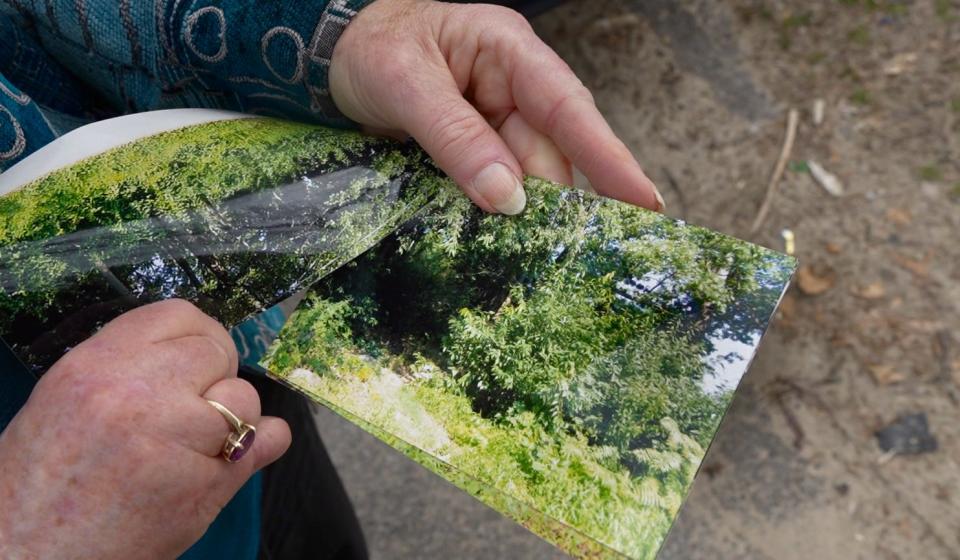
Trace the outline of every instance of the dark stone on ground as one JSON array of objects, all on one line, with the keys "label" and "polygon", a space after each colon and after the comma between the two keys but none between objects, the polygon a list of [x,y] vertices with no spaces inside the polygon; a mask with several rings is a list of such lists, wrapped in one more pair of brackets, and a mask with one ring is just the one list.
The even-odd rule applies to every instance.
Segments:
[{"label": "dark stone on ground", "polygon": [[930,433],[926,413],[915,413],[902,416],[884,428],[880,429],[875,433],[880,447],[884,452],[894,452],[898,454],[918,454],[936,451],[938,447],[937,439]]}]

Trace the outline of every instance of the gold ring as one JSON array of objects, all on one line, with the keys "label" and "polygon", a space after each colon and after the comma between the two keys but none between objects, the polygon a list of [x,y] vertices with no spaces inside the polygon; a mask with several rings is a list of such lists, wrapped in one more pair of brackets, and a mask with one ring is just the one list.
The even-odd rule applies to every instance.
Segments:
[{"label": "gold ring", "polygon": [[207,402],[217,410],[224,418],[233,430],[227,437],[225,441],[220,455],[229,463],[237,462],[247,453],[254,443],[256,434],[256,428],[252,425],[246,423],[241,420],[227,408],[223,405],[213,400],[207,399]]}]

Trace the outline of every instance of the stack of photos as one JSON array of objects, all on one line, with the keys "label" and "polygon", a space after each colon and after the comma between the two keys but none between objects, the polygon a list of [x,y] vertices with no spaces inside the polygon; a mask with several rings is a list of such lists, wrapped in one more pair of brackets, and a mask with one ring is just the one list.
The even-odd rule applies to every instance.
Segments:
[{"label": "stack of photos", "polygon": [[417,147],[340,131],[267,119],[217,118],[125,141],[47,172],[30,172],[32,157],[15,167],[16,184],[0,184],[0,335],[38,373],[112,317],[139,304],[172,297],[185,297],[230,327],[247,364],[258,363],[268,375],[328,407],[577,558],[654,558],[671,526],[726,409],[796,266],[790,257],[648,211],[533,178],[527,178],[528,207],[519,217],[489,216],[473,206]]}]

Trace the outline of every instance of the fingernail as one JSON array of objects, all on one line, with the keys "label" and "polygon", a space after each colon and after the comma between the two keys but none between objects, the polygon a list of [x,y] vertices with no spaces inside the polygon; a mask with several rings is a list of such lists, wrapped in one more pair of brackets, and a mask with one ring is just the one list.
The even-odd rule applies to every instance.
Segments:
[{"label": "fingernail", "polygon": [[666,209],[666,205],[660,192],[654,186],[654,190],[655,198],[657,203],[657,207],[655,210],[658,212],[662,212]]},{"label": "fingernail", "polygon": [[472,185],[479,195],[485,199],[491,206],[499,212],[506,215],[515,215],[522,212],[526,203],[526,197],[522,184],[515,174],[505,165],[501,163],[494,163],[483,169],[474,179]]}]

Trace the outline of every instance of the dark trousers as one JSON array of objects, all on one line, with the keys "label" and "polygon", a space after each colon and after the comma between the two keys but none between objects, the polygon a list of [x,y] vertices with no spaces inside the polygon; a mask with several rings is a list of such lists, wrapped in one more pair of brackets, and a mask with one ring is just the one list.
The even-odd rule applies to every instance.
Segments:
[{"label": "dark trousers", "polygon": [[260,560],[308,559],[313,560],[367,560],[368,556],[363,535],[351,503],[319,436],[308,401],[300,395],[262,376],[243,376],[257,387],[261,397],[263,414],[284,418],[289,424],[293,434],[293,442],[286,454],[275,463],[264,470]]}]

